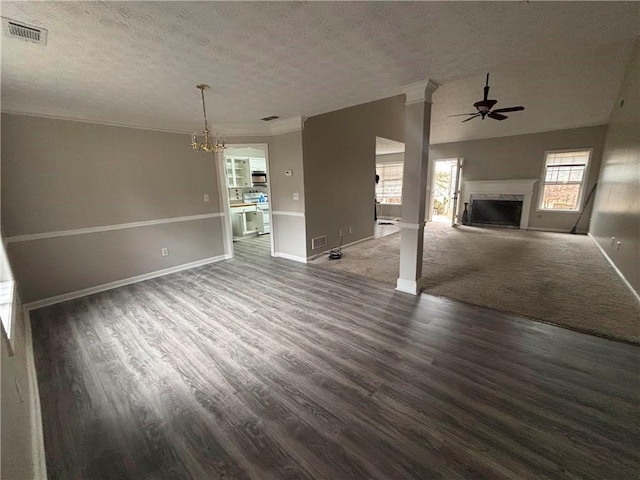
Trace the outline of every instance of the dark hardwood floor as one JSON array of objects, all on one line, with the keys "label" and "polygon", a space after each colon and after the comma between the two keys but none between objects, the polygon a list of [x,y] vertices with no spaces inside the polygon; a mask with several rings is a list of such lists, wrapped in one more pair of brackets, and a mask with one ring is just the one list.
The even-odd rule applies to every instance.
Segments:
[{"label": "dark hardwood floor", "polygon": [[268,237],[234,243],[236,258],[31,312],[49,479],[329,479],[542,478],[637,479],[640,465],[638,347],[599,338],[436,297],[403,295],[382,284],[350,275],[268,257]]}]

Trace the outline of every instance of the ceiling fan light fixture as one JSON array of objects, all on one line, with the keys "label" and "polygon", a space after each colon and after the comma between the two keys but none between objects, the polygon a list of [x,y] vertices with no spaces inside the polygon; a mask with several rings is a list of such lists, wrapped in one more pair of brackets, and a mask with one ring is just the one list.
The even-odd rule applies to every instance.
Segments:
[{"label": "ceiling fan light fixture", "polygon": [[499,102],[493,99],[488,99],[489,89],[489,73],[487,73],[486,82],[484,89],[484,99],[473,104],[477,111],[475,112],[465,114],[449,115],[452,116],[469,116],[469,118],[462,121],[463,123],[480,116],[482,120],[487,116],[495,120],[503,120],[509,118],[501,113],[520,111],[524,110],[523,106],[501,108],[492,110],[494,106]]}]

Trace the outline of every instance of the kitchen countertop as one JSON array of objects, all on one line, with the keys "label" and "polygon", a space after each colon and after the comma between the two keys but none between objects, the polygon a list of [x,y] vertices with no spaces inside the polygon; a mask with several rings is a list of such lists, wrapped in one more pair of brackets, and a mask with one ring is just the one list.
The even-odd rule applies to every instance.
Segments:
[{"label": "kitchen countertop", "polygon": [[240,207],[259,206],[267,206],[268,208],[268,202],[265,202],[261,203],[230,203],[230,207],[232,208],[236,207]]},{"label": "kitchen countertop", "polygon": [[230,207],[232,208],[235,207],[240,207],[255,206],[258,204],[254,203],[230,203]]}]

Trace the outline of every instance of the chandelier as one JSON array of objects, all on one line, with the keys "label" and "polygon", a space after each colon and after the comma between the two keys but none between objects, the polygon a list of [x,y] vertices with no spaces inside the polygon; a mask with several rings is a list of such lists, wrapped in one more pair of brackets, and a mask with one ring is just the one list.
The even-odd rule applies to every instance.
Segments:
[{"label": "chandelier", "polygon": [[[203,131],[194,132],[191,136],[191,145],[194,151],[201,151],[216,153],[222,152],[225,148],[225,141],[223,136],[221,143],[217,132],[215,136],[215,140],[212,144],[209,139],[210,133],[208,129],[208,122],[206,114],[206,110],[204,96],[204,91],[210,87],[204,83],[196,86],[201,92],[205,127]],[[199,142],[198,136],[203,136],[203,141]]]}]

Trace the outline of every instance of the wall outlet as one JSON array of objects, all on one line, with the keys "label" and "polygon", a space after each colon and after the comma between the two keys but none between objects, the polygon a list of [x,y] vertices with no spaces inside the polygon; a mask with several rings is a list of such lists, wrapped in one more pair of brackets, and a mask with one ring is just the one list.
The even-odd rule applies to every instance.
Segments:
[{"label": "wall outlet", "polygon": [[343,234],[342,230],[339,230],[339,236],[342,237],[343,235]]},{"label": "wall outlet", "polygon": [[622,243],[619,241],[617,242],[616,243],[616,248],[618,251],[621,247]]},{"label": "wall outlet", "polygon": [[611,237],[611,244],[614,245],[615,243],[616,238],[615,237]]},{"label": "wall outlet", "polygon": [[353,232],[353,228],[351,227],[349,227],[348,232],[350,234],[354,233]]},{"label": "wall outlet", "polygon": [[203,197],[204,198],[204,202],[209,202],[210,200],[209,201],[209,196],[208,194],[204,194]]},{"label": "wall outlet", "polygon": [[293,193],[293,199],[294,201],[298,201],[299,199],[299,193]]},{"label": "wall outlet", "polygon": [[161,251],[162,256],[165,257],[169,255],[168,248],[164,247],[166,248],[162,248]]}]

